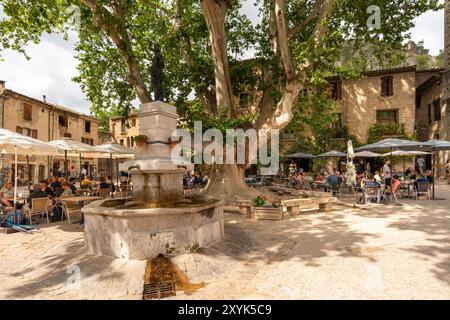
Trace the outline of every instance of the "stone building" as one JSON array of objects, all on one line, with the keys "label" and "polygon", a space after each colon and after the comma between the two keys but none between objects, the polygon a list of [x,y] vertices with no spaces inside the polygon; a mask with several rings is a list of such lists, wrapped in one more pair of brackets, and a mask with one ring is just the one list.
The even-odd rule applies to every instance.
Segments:
[{"label": "stone building", "polygon": [[[445,1],[445,33],[444,56],[445,65],[443,69],[433,75],[429,75],[422,85],[417,88],[417,113],[416,111],[418,138],[422,141],[433,139],[440,139],[450,141],[450,0]],[[450,152],[439,152],[436,157],[438,173],[441,177],[444,173],[443,166],[450,157]],[[431,162],[430,156],[428,161]]]},{"label": "stone building", "polygon": [[[67,138],[71,138],[77,141],[92,145],[98,145],[98,127],[100,122],[97,118],[77,112],[71,109],[61,106],[49,103],[45,99],[39,100],[14,91],[6,88],[5,81],[0,81],[0,127],[29,136],[45,142]],[[31,156],[29,160],[31,172],[31,176],[34,181],[45,178],[54,173],[59,168],[64,168],[64,157],[59,157]],[[80,168],[79,160],[78,156],[74,158],[70,157],[68,167],[72,176],[78,176]],[[19,180],[27,181],[26,172],[26,158],[20,155],[18,169],[20,174]],[[83,159],[82,165],[87,169],[90,174],[95,174],[97,167],[97,161],[94,159]],[[3,160],[2,165],[5,171],[9,171],[8,167],[10,155],[2,155]]]},{"label": "stone building", "polygon": [[128,120],[121,116],[111,117],[110,120],[110,130],[113,141],[129,148],[133,148],[135,144],[133,138],[139,135],[139,125],[137,116],[137,112],[135,108],[131,108],[130,115],[129,113]]},{"label": "stone building", "polygon": [[332,97],[336,100],[336,109],[339,119],[335,126],[340,129],[345,126],[350,134],[355,136],[360,143],[367,143],[369,138],[369,128],[374,125],[393,125],[398,129],[389,136],[398,136],[403,135],[414,136],[416,127],[416,89],[422,85],[427,79],[439,73],[440,69],[417,71],[415,66],[373,71],[365,73],[361,79],[353,80],[341,80],[336,78],[331,80]]}]

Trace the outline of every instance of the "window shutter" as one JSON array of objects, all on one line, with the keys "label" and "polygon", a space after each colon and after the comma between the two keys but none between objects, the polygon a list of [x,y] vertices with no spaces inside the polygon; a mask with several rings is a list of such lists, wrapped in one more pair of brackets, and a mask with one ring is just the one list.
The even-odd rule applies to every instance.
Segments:
[{"label": "window shutter", "polygon": [[387,77],[381,77],[381,96],[387,96],[388,92],[387,94]]},{"label": "window shutter", "polygon": [[393,77],[392,75],[387,77],[387,94],[388,96],[392,96],[394,94],[393,89]]},{"label": "window shutter", "polygon": [[38,137],[38,130],[32,130],[32,138],[37,139]]},{"label": "window shutter", "polygon": [[29,103],[24,103],[23,106],[23,119],[28,121],[32,121],[32,105],[28,104]]},{"label": "window shutter", "polygon": [[16,127],[16,132],[20,134],[22,134],[22,128],[19,126]]},{"label": "window shutter", "polygon": [[430,104],[428,104],[428,121],[430,125],[432,122],[432,105]]}]

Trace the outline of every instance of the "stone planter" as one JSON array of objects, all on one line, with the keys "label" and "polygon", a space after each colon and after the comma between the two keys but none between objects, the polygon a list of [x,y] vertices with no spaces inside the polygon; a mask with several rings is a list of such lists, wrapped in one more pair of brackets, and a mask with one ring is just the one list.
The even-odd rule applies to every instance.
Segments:
[{"label": "stone planter", "polygon": [[279,221],[283,220],[283,209],[282,207],[278,208],[258,207],[253,207],[252,214],[252,218],[255,220],[272,220]]}]

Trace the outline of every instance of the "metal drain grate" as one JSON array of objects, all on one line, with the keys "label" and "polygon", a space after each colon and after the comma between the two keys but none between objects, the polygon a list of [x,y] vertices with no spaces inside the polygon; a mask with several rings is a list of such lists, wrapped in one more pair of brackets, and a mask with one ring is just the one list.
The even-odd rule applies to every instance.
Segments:
[{"label": "metal drain grate", "polygon": [[176,286],[174,281],[164,281],[162,282],[154,282],[146,284],[144,284],[143,300],[147,300],[158,299],[174,296],[176,296]]}]

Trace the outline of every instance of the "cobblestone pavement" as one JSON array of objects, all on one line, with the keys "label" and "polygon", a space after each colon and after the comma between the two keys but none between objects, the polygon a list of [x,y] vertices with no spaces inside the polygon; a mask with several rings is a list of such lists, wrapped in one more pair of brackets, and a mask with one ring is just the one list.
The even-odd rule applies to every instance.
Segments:
[{"label": "cobblestone pavement", "polygon": [[[338,207],[331,213],[306,214],[292,220],[279,222],[253,221],[244,216],[226,213],[225,239],[197,254],[182,255],[172,259],[189,277],[192,283],[204,282],[205,286],[190,296],[178,291],[175,299],[450,299],[450,186],[441,184],[436,195],[449,199],[436,201],[403,201],[399,204],[383,205],[369,205],[361,209],[346,207]],[[82,227],[63,224],[43,228],[40,233],[32,236],[24,234],[0,235],[0,299],[141,299],[145,262],[118,260],[105,257],[96,257],[85,254]],[[74,290],[67,285],[70,276],[67,272],[67,266],[78,265],[81,271],[81,287]]]}]

